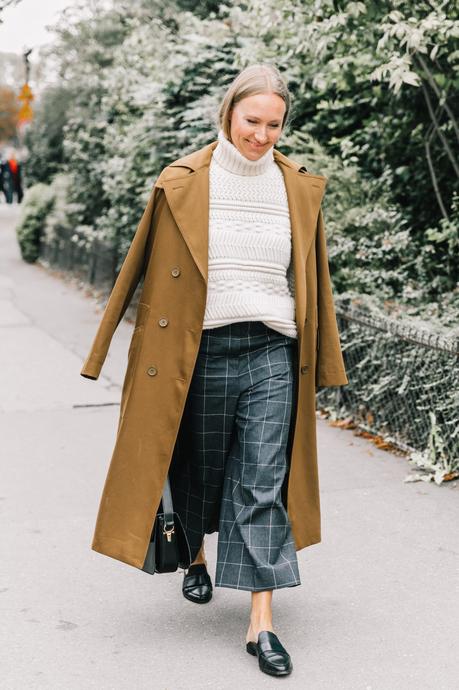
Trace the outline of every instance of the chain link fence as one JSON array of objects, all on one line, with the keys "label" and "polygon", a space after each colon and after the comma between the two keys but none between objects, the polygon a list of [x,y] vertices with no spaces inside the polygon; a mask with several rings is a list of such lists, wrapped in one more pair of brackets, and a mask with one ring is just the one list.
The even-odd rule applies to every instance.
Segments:
[{"label": "chain link fence", "polygon": [[116,248],[111,244],[95,238],[88,248],[86,236],[77,229],[70,229],[63,227],[55,227],[51,240],[42,241],[40,245],[40,257],[43,262],[55,268],[71,272],[77,277],[93,286],[110,289],[116,280],[116,270],[118,255]]},{"label": "chain link fence", "polygon": [[317,406],[334,419],[350,419],[359,429],[381,437],[390,444],[408,453],[411,464],[419,470],[411,479],[433,479],[438,482],[459,477],[459,334],[449,335],[434,333],[421,325],[410,323],[409,319],[394,319],[337,299],[337,318],[346,370],[349,384],[342,387],[318,389]]}]

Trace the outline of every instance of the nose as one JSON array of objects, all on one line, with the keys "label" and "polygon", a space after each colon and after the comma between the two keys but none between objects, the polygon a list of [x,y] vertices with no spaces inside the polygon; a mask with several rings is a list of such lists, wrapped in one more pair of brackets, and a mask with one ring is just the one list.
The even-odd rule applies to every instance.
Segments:
[{"label": "nose", "polygon": [[267,134],[267,132],[265,128],[259,128],[255,133],[255,138],[257,142],[257,143],[261,144],[266,143],[267,139],[268,139]]}]

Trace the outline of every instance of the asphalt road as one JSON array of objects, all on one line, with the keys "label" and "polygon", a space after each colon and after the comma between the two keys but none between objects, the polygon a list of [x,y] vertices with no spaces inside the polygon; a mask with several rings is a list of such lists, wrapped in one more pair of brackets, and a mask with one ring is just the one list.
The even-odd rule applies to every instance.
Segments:
[{"label": "asphalt road", "polygon": [[[60,279],[39,266],[22,263],[13,232],[19,208],[0,204],[0,445],[1,572],[0,687],[9,690],[50,689],[153,690],[255,690],[280,684],[300,690],[452,690],[459,688],[457,652],[459,635],[459,507],[457,483],[440,486],[402,482],[409,469],[405,459],[378,449],[369,442],[318,419],[318,434],[323,528],[322,543],[298,552],[302,586],[274,593],[274,623],[277,634],[292,656],[294,671],[288,678],[271,678],[260,672],[256,660],[245,652],[250,593],[216,587],[211,603],[198,606],[181,597],[182,572],[152,576],[91,551],[90,546],[98,504],[115,437],[121,388],[132,324],[120,323],[101,376],[97,383],[78,376],[101,316],[100,306],[72,283]],[[211,577],[215,574],[216,533],[206,540]]]}]

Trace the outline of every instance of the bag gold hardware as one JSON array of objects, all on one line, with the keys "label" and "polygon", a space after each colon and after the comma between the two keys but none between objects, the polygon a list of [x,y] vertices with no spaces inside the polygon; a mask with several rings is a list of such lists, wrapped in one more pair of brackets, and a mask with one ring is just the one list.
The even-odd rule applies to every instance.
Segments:
[{"label": "bag gold hardware", "polygon": [[166,534],[167,540],[169,542],[171,542],[171,536],[174,532],[175,534],[175,526],[171,528],[173,529],[167,530],[164,526],[163,531],[163,533]]}]

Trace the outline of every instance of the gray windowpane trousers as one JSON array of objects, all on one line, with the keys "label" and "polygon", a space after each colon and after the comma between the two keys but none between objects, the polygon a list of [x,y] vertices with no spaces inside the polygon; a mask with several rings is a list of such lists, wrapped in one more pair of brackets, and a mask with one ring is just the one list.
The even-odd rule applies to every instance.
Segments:
[{"label": "gray windowpane trousers", "polygon": [[174,508],[179,514],[190,543],[192,561],[197,556],[205,533],[218,532],[218,540],[215,585],[252,591],[274,589],[301,584],[295,547],[288,516],[282,500],[281,490],[287,469],[287,443],[292,420],[296,349],[296,339],[283,335],[259,321],[235,323],[203,331],[198,355],[183,415],[183,422],[175,450],[176,457],[171,466]]}]

